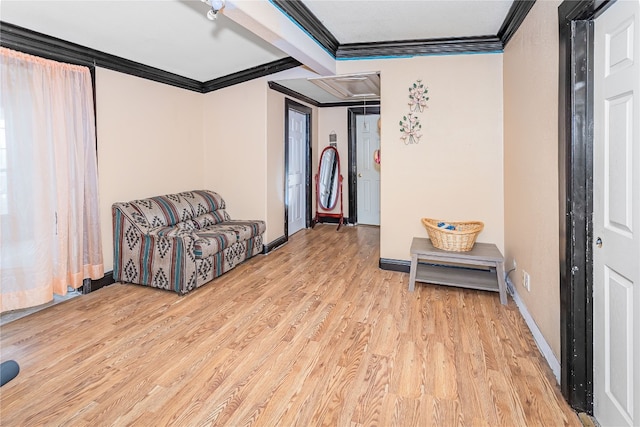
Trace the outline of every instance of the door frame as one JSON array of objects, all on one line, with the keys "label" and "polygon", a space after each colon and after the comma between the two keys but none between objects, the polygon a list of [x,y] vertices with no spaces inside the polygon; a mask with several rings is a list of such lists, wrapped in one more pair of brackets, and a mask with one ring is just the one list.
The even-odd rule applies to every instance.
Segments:
[{"label": "door frame", "polygon": [[347,109],[348,119],[348,186],[349,198],[348,202],[349,214],[347,222],[350,224],[357,224],[357,154],[356,123],[356,117],[360,115],[375,114],[380,114],[380,103],[376,101],[359,107],[351,107]]},{"label": "door frame", "polygon": [[593,286],[592,251],[593,229],[592,219],[593,209],[593,106],[594,20],[616,0],[566,0],[558,7],[559,29],[559,97],[558,134],[559,199],[560,322],[561,344],[561,389],[563,395],[573,409],[593,415]]},{"label": "door frame", "polygon": [[293,110],[306,116],[306,124],[305,175],[305,211],[305,228],[311,227],[312,209],[312,201],[311,168],[312,146],[311,136],[312,112],[311,108],[285,97],[284,126],[284,223],[284,242],[288,241],[289,186],[288,184],[289,166],[289,111]]}]

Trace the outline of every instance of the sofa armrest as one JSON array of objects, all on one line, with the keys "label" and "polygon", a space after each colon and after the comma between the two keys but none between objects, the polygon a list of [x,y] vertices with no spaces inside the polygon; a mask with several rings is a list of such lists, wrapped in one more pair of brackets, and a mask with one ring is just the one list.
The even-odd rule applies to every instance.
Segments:
[{"label": "sofa armrest", "polygon": [[129,203],[120,202],[112,204],[112,214],[115,231],[116,222],[125,221],[132,226],[135,227],[140,234],[149,234],[151,227],[146,218],[146,217],[139,212]]},{"label": "sofa armrest", "polygon": [[178,226],[149,228],[144,222],[135,220],[136,216],[131,211],[127,211],[127,204],[116,204],[113,208],[114,256],[113,276],[116,281],[128,282],[170,290],[183,294],[196,287],[196,280],[194,246],[194,238],[192,230]]}]

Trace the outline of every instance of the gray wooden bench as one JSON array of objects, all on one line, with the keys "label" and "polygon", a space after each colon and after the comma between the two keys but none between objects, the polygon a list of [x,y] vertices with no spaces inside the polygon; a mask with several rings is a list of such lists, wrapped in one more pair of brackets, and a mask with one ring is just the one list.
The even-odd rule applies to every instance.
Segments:
[{"label": "gray wooden bench", "polygon": [[499,292],[501,304],[507,304],[507,298],[504,271],[504,258],[495,244],[483,243],[476,243],[471,251],[463,252],[445,251],[434,247],[429,239],[414,237],[411,247],[411,261],[409,287],[409,291],[414,291],[416,281],[427,283],[498,292]]}]

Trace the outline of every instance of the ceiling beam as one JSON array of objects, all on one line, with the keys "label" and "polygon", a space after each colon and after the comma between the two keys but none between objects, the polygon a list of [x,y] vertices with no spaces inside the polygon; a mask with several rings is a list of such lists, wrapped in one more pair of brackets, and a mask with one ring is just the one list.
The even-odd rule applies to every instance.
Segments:
[{"label": "ceiling beam", "polygon": [[223,11],[224,15],[243,27],[321,75],[333,75],[336,71],[336,59],[319,44],[298,24],[279,9],[272,2],[259,1],[228,0]]},{"label": "ceiling beam", "polygon": [[306,7],[302,1],[298,0],[269,0],[285,13],[288,15],[304,29],[320,44],[330,53],[335,57],[336,52],[340,44],[334,36],[310,10]]}]

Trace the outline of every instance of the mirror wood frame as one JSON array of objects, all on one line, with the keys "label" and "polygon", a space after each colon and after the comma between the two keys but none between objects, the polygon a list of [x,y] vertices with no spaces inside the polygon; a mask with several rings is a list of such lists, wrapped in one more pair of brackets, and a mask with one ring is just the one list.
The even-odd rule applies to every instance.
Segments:
[{"label": "mirror wood frame", "polygon": [[[338,231],[344,222],[343,195],[343,176],[340,169],[340,157],[336,146],[330,145],[323,149],[318,162],[318,171],[315,176],[316,190],[316,215],[314,223],[320,222],[320,218],[338,218]],[[335,189],[335,199],[327,204],[321,203],[321,185],[320,180],[322,179],[323,171],[325,171],[331,166],[333,176],[331,182],[331,187]],[[333,165],[323,165],[323,160],[329,157],[325,156],[330,152],[334,152],[333,159]],[[340,204],[339,212],[330,212],[337,207],[338,199]]]}]

